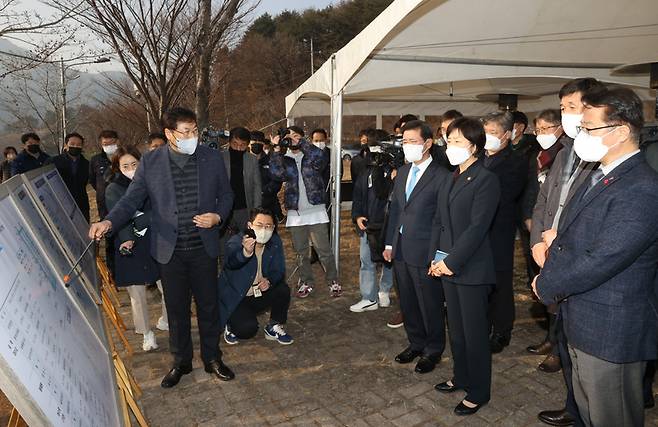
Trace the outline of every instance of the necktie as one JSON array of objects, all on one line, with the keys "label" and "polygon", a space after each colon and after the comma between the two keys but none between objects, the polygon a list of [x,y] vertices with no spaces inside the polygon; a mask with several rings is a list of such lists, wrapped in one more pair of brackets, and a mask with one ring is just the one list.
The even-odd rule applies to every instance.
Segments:
[{"label": "necktie", "polygon": [[587,189],[584,194],[583,197],[588,194],[593,187],[597,184],[604,175],[602,170],[600,169],[595,169],[590,176],[590,181],[588,185]]},{"label": "necktie", "polygon": [[408,200],[417,182],[418,174],[420,170],[418,166],[414,165],[412,168],[411,172],[411,176],[406,188],[406,200]]}]

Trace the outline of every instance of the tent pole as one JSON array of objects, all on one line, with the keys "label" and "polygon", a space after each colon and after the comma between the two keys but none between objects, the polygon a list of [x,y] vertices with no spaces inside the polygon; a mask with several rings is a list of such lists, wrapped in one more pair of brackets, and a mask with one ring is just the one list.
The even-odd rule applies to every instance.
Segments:
[{"label": "tent pole", "polygon": [[336,71],[335,54],[332,57],[332,86],[331,109],[331,138],[332,142],[331,161],[331,181],[332,185],[331,198],[331,242],[337,271],[340,275],[340,220],[341,180],[342,158],[341,154],[342,142],[342,124],[343,102],[343,94],[342,90],[338,89],[336,81]]},{"label": "tent pole", "polygon": [[377,114],[376,117],[376,129],[382,129],[383,123],[383,118],[382,114]]}]

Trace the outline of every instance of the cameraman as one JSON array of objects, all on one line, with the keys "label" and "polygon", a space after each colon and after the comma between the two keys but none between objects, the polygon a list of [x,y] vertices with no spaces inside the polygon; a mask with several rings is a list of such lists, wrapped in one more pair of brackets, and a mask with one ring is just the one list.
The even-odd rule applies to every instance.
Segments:
[{"label": "cameraman", "polygon": [[[360,269],[359,280],[362,300],[350,306],[350,311],[358,313],[360,312],[376,310],[378,306],[385,307],[390,306],[389,292],[393,283],[391,264],[385,263],[381,254],[384,248],[381,235],[384,224],[388,201],[393,184],[391,175],[395,165],[391,165],[388,160],[392,158],[385,153],[375,151],[382,148],[373,145],[366,155],[366,168],[356,181],[354,185],[352,211],[352,217],[360,237]],[[376,278],[377,264],[382,264],[382,271],[377,287]]]},{"label": "cameraman", "polygon": [[277,224],[283,217],[278,198],[278,194],[282,186],[281,182],[272,179],[269,171],[270,163],[270,148],[269,141],[266,141],[264,133],[260,131],[252,131],[250,148],[252,153],[257,157],[260,171],[262,198],[262,206],[273,213]]},{"label": "cameraman", "polygon": [[282,241],[275,232],[275,221],[271,211],[261,208],[254,208],[250,212],[247,232],[235,235],[227,242],[225,267],[219,277],[220,301],[220,325],[226,324],[224,339],[227,344],[237,344],[239,339],[246,339],[254,337],[258,330],[257,314],[270,309],[270,320],[264,329],[265,339],[278,341],[282,345],[293,344],[293,339],[284,329],[290,303],[290,289],[285,280],[285,258]]},{"label": "cameraman", "polygon": [[329,283],[331,296],[336,297],[342,295],[342,288],[339,282],[334,257],[329,244],[329,233],[326,225],[329,221],[325,206],[325,191],[322,171],[326,168],[327,158],[321,149],[303,139],[304,133],[300,127],[292,126],[286,130],[283,140],[279,135],[273,137],[272,142],[283,147],[289,146],[285,155],[280,152],[273,153],[270,160],[270,173],[273,179],[286,183],[284,194],[285,205],[288,210],[286,226],[290,229],[294,250],[299,261],[300,273],[297,296],[301,298],[307,297],[313,290],[313,276],[309,256],[309,239],[311,240],[325,270],[326,279]]}]

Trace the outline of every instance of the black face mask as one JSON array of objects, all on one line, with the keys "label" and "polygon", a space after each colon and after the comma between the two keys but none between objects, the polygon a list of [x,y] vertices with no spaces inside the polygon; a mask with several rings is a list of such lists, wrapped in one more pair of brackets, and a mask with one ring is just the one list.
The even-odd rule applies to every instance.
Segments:
[{"label": "black face mask", "polygon": [[78,157],[80,156],[82,152],[82,148],[80,147],[69,147],[67,150],[69,154],[70,155],[74,157]]},{"label": "black face mask", "polygon": [[26,150],[27,148],[27,151],[33,154],[36,154],[41,152],[40,145],[36,144],[31,144],[33,145],[27,145]]},{"label": "black face mask", "polygon": [[256,155],[258,155],[262,153],[263,151],[263,144],[259,143],[252,143],[251,146],[251,152]]}]

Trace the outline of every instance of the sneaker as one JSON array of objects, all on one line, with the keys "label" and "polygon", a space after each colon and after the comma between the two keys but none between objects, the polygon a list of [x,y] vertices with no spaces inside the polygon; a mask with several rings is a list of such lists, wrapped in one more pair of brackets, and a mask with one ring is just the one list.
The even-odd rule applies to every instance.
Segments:
[{"label": "sneaker", "polygon": [[169,329],[168,321],[167,323],[162,316],[158,319],[158,321],[155,327],[159,330],[164,331],[168,331]]},{"label": "sneaker", "polygon": [[155,334],[150,330],[144,334],[143,341],[143,345],[142,347],[145,352],[158,349],[158,346],[156,340]]},{"label": "sneaker", "polygon": [[299,283],[299,287],[296,294],[298,298],[304,298],[308,297],[313,290],[313,287],[307,284],[307,283],[300,280]]},{"label": "sneaker", "polygon": [[276,340],[280,344],[285,345],[289,345],[293,343],[294,339],[288,334],[286,332],[282,324],[276,324],[272,325],[268,325],[264,328],[265,338],[268,340]]},{"label": "sneaker", "polygon": [[238,340],[237,336],[232,333],[227,325],[225,328],[224,335],[224,340],[227,344],[232,345],[238,344],[239,340]]},{"label": "sneaker", "polygon": [[351,306],[350,307],[350,311],[353,312],[358,313],[366,311],[370,311],[377,310],[378,308],[378,304],[376,301],[372,301],[364,299],[355,304]]},{"label": "sneaker", "polygon": [[387,324],[388,327],[393,328],[398,328],[403,326],[404,325],[402,313],[399,310]]},{"label": "sneaker", "polygon": [[388,292],[379,292],[378,294],[379,302],[379,306],[384,308],[385,307],[389,307],[390,305],[390,297]]},{"label": "sneaker", "polygon": [[336,280],[332,281],[329,287],[330,287],[330,292],[332,297],[340,297],[342,294],[342,288],[340,284],[336,281],[334,281]]}]

